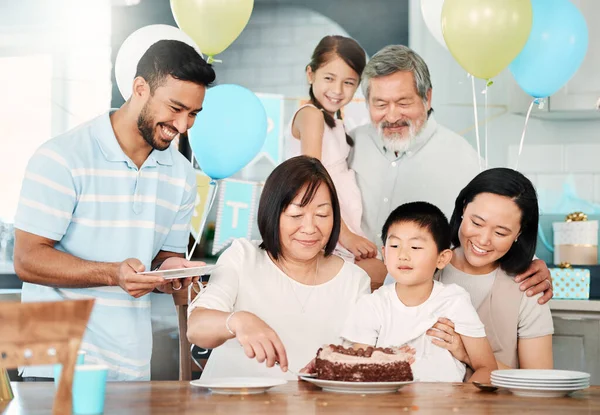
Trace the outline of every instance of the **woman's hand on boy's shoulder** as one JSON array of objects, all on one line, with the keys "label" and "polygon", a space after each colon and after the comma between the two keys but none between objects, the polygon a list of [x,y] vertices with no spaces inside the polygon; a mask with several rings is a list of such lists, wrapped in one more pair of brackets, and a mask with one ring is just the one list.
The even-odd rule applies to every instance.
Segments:
[{"label": "woman's hand on boy's shoulder", "polygon": [[526,291],[526,295],[530,297],[542,292],[544,293],[538,300],[539,305],[544,304],[550,300],[553,296],[552,279],[550,272],[545,262],[540,259],[534,259],[531,263],[529,267],[524,273],[520,274],[515,277],[515,282],[520,283],[520,287],[521,291]]},{"label": "woman's hand on boy's shoulder", "polygon": [[427,331],[426,334],[432,337],[432,343],[437,346],[447,350],[458,360],[470,366],[470,360],[463,343],[460,335],[454,331],[455,325],[451,320],[441,317],[434,325],[434,326]]}]

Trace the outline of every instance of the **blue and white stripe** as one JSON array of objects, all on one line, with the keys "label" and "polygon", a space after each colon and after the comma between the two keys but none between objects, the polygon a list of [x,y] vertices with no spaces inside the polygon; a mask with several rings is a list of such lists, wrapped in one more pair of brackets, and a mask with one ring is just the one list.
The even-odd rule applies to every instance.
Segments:
[{"label": "blue and white stripe", "polygon": [[[172,147],[162,152],[153,151],[140,169],[122,152],[115,136],[107,113],[63,135],[46,142],[31,158],[24,178],[15,225],[19,229],[57,241],[55,248],[86,260],[106,262],[120,262],[128,258],[137,258],[148,268],[160,250],[184,253],[188,242],[190,221],[196,196],[196,175],[189,162]],[[65,298],[95,298],[96,302],[82,345],[88,361],[106,364],[109,368],[109,380],[149,380],[152,337],[150,316],[151,304],[149,295],[136,300],[118,287],[103,287],[79,289],[61,289],[59,294],[53,288],[24,283],[22,301],[53,301]],[[24,368],[24,376],[52,377],[52,369],[47,367]]]}]

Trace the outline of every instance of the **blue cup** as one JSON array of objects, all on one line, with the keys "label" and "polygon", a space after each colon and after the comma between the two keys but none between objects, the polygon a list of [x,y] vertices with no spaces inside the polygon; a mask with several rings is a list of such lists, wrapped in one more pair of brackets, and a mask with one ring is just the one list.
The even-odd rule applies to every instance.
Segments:
[{"label": "blue cup", "polygon": [[[61,369],[62,371],[62,366],[61,364],[58,364],[54,365],[54,378],[55,386],[57,387],[60,379]],[[81,365],[85,363],[85,358],[86,352],[84,351],[79,351],[77,356],[76,365]]]},{"label": "blue cup", "polygon": [[106,384],[108,371],[107,365],[86,365],[76,365],[73,384],[73,413],[79,415],[91,415],[102,414],[104,410]]}]

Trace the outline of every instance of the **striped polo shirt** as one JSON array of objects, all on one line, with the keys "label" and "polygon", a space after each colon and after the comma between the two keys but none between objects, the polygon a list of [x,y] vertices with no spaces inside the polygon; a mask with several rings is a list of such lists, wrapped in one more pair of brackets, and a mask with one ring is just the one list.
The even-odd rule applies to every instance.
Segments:
[{"label": "striped polo shirt", "polygon": [[[149,270],[153,259],[161,250],[184,253],[188,242],[190,222],[196,195],[196,183],[195,172],[188,160],[172,146],[163,151],[153,150],[139,169],[122,150],[115,136],[108,112],[74,129],[43,144],[30,159],[23,182],[15,224],[18,229],[57,241],[55,248],[85,260],[105,262],[120,262],[128,258],[138,258]],[[94,298],[96,302],[82,342],[82,349],[87,352],[86,363],[102,363],[109,367],[109,380],[148,380],[150,376],[150,362],[152,349],[151,304],[149,295],[135,299],[118,287],[104,287],[56,290],[50,287],[23,283],[22,302]],[[52,368],[48,366],[24,368],[23,376],[52,377]]]}]

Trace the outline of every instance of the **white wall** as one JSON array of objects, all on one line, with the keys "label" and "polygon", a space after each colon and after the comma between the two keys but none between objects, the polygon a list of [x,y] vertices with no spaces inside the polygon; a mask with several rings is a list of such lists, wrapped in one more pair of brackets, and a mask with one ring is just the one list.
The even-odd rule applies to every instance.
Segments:
[{"label": "white wall", "polygon": [[292,98],[307,96],[308,87],[304,70],[310,59],[313,50],[321,38],[327,35],[347,35],[344,29],[328,18],[309,9],[277,4],[256,4],[249,22],[240,36],[228,49],[218,56],[224,63],[215,64],[218,83],[236,83],[257,92],[279,94]]},{"label": "white wall", "polygon": [[[598,213],[600,209],[600,120],[579,121],[545,120],[532,118],[529,122],[525,140],[525,147],[519,163],[519,170],[527,174],[537,186],[543,213],[562,213],[556,209],[573,209],[578,206],[584,210],[596,209],[586,202],[598,204]],[[410,46],[424,58],[431,72],[433,87],[433,105],[438,121],[464,136],[475,146],[473,103],[471,84],[465,72],[446,49],[437,43],[424,24],[420,9],[420,0],[410,0]],[[509,71],[505,70],[496,78],[488,93],[488,116],[487,121],[489,149],[488,154],[490,167],[503,166],[514,168],[518,146],[526,117],[509,112],[510,91],[514,91],[515,83]],[[484,135],[483,93],[485,86],[482,80],[477,80],[477,95],[480,126],[480,140],[483,147]],[[574,187],[576,193],[575,198],[588,201],[573,202],[563,206],[559,202],[565,185]],[[590,38],[590,47],[600,47],[598,40]],[[588,25],[595,23],[588,20]],[[527,107],[520,110],[525,112]]]}]

